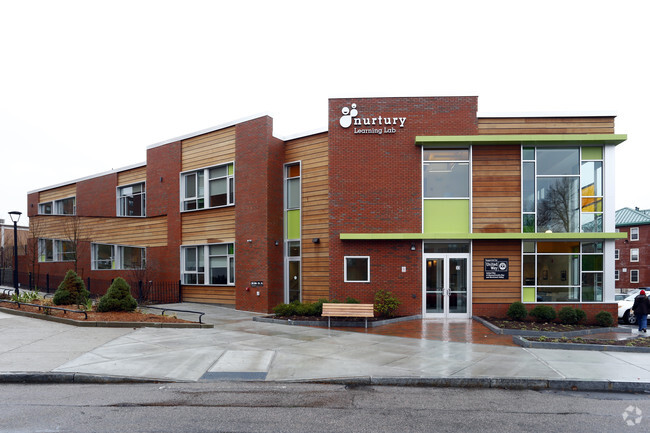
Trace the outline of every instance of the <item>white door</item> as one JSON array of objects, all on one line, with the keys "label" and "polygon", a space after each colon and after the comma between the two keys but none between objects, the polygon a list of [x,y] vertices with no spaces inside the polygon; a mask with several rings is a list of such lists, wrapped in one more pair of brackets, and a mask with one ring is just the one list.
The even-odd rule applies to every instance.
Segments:
[{"label": "white door", "polygon": [[468,318],[470,312],[468,307],[469,297],[469,254],[424,254],[423,291],[423,316],[431,318]]}]

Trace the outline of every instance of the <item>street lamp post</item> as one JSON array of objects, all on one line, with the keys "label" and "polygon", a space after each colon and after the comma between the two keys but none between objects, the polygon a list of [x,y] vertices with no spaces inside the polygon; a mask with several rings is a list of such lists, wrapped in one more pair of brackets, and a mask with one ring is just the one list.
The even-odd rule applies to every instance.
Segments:
[{"label": "street lamp post", "polygon": [[14,261],[13,278],[16,297],[20,296],[19,295],[18,280],[18,253],[17,230],[17,224],[19,220],[22,213],[18,211],[10,211],[9,214],[12,221],[14,225]]}]

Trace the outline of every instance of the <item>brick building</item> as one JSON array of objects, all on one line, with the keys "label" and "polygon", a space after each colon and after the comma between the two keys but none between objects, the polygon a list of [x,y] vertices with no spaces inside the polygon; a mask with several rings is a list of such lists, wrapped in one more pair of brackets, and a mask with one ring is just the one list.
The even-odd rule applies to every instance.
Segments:
[{"label": "brick building", "polygon": [[[614,313],[614,240],[621,236],[614,231],[614,148],[627,137],[614,133],[614,116],[478,116],[476,97],[408,97],[329,99],[328,131],[282,140],[273,136],[271,117],[251,118],[150,145],[145,163],[28,193],[29,215],[38,239],[40,269],[62,273],[70,264],[70,250],[78,244],[78,264],[85,274],[111,278],[135,269],[145,270],[152,278],[181,280],[183,300],[234,305],[238,309],[266,312],[281,301],[355,298],[370,303],[379,288],[393,292],[402,302],[399,313],[427,317],[468,317],[474,314],[502,315],[512,301],[583,306],[587,312],[606,309]],[[79,242],[70,242],[71,225],[83,234]]]},{"label": "brick building", "polygon": [[623,293],[643,287],[650,287],[650,210],[631,209],[626,207],[616,211],[615,215],[616,223],[616,230],[625,235],[625,238],[616,240],[615,259],[615,283],[617,292]]}]

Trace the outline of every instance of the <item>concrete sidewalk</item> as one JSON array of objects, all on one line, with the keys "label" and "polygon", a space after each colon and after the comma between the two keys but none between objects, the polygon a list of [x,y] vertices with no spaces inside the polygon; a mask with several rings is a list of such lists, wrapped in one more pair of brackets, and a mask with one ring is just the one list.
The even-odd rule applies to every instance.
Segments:
[{"label": "concrete sidewalk", "polygon": [[650,353],[637,353],[534,349],[486,344],[461,343],[399,337],[312,327],[293,326],[256,322],[251,319],[257,314],[212,305],[178,304],[177,308],[205,311],[204,322],[215,324],[211,329],[109,328],[85,328],[0,313],[0,382],[33,381],[80,381],[93,382],[162,380],[167,381],[257,380],[276,381],[313,381],[382,384],[574,389],[589,390],[650,391]]}]

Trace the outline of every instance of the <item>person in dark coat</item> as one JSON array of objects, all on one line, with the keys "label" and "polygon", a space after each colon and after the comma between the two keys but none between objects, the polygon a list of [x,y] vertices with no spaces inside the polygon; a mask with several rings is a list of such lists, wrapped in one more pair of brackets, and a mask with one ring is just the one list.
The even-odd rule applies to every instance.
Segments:
[{"label": "person in dark coat", "polygon": [[638,328],[639,326],[639,332],[647,333],[647,316],[650,311],[650,299],[646,296],[646,292],[643,290],[641,290],[640,294],[635,297],[634,302],[632,309],[634,313],[637,318]]}]

